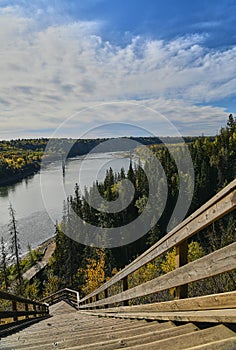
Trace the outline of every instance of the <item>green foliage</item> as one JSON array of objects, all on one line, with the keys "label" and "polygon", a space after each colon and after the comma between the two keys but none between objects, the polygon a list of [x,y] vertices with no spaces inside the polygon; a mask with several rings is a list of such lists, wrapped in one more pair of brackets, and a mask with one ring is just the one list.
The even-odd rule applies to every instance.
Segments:
[{"label": "green foliage", "polygon": [[[181,162],[185,159],[185,151],[178,139],[175,144],[171,143],[171,139],[167,139],[171,144],[171,152],[158,140],[150,147],[163,167],[166,177],[168,189],[167,201],[164,212],[160,217],[158,204],[155,215],[161,218],[146,235],[134,242],[125,246],[100,251],[93,247],[78,243],[82,240],[86,242],[87,236],[85,226],[76,220],[74,213],[88,223],[105,228],[122,227],[131,222],[143,212],[144,208],[152,214],[152,209],[147,207],[147,198],[149,198],[149,184],[145,173],[146,169],[151,175],[149,180],[155,187],[157,193],[153,194],[152,203],[158,203],[166,190],[164,180],[159,175],[155,165],[151,160],[145,163],[145,170],[139,165],[134,166],[131,161],[127,174],[123,169],[117,174],[110,168],[107,172],[104,181],[100,183],[96,183],[82,195],[76,183],[74,194],[64,203],[63,220],[56,228],[56,249],[47,269],[41,277],[44,281],[43,292],[45,296],[65,287],[77,289],[84,294],[88,293],[112,276],[114,269],[119,270],[129,263],[166,234],[168,225],[178,198],[180,178],[173,155]],[[220,133],[214,137],[187,138],[190,153],[193,161],[195,173],[194,194],[190,209],[187,215],[192,213],[228,183],[234,179],[236,174],[236,122],[234,117],[230,115],[226,127],[221,129]],[[212,251],[235,241],[235,214],[231,214],[226,218],[222,219],[199,234],[190,241],[188,247],[188,262],[193,261]],[[28,162],[39,162],[47,140],[32,141],[0,142],[0,181],[2,168],[5,176],[11,167],[13,174],[19,170],[27,167]],[[130,276],[128,282],[131,287],[171,271],[175,268],[176,252],[175,248],[160,258],[148,264]],[[121,202],[125,193],[121,183],[121,179],[128,179],[132,182],[135,189],[134,197],[129,206],[119,213],[107,213],[102,207],[100,211],[93,208],[88,204],[95,193],[95,187],[98,187],[100,193],[108,202],[117,199],[119,190]],[[189,285],[189,296],[210,291],[210,286],[213,291],[230,290],[235,287],[232,281],[232,274],[225,274],[220,277],[214,278],[207,281]],[[73,149],[71,155],[85,152],[102,140],[84,140],[81,144],[77,143]],[[25,272],[39,257],[29,246],[27,258],[21,261],[21,269]],[[25,287],[27,295],[35,297],[42,292],[42,285],[37,281]],[[187,197],[190,187],[190,179],[187,170],[181,175],[184,181]],[[10,266],[9,271],[9,280],[13,280],[17,274],[16,266]],[[140,158],[145,161],[147,157],[146,148],[138,148]],[[63,150],[63,143],[75,141],[62,139],[58,147]],[[154,140],[143,138],[143,144],[152,144]],[[173,298],[173,294],[167,291],[164,298]],[[0,274],[1,282],[4,287],[3,274]],[[77,242],[68,237],[76,237]],[[149,296],[146,301],[154,301]],[[51,149],[52,155],[56,149]],[[153,223],[156,218],[152,217]]]},{"label": "green foliage", "polygon": [[46,144],[46,139],[39,139],[37,140],[18,140],[4,141],[0,141],[0,183],[4,184],[9,182],[14,179],[14,181],[21,178],[25,175],[33,174],[35,171],[39,170],[39,166]]},{"label": "green foliage", "polygon": [[[65,203],[62,223],[58,226],[56,237],[57,246],[50,268],[54,275],[58,278],[57,282],[60,288],[67,286],[78,288],[82,293],[89,292],[112,275],[112,271],[115,267],[118,270],[126,265],[166,234],[168,224],[176,204],[179,188],[179,176],[173,155],[173,153],[180,163],[185,157],[185,151],[180,143],[170,145],[171,149],[171,154],[165,146],[160,144],[150,146],[164,169],[167,180],[168,190],[167,202],[164,211],[159,220],[146,235],[131,244],[113,249],[104,249],[105,257],[102,261],[106,263],[101,266],[101,260],[98,256],[95,248],[77,243],[68,238],[72,232],[78,241],[85,240],[87,234],[83,226],[77,223],[71,209],[88,223],[106,228],[115,227],[121,227],[134,220],[146,208],[149,195],[149,186],[144,170],[139,166],[133,166],[132,161],[126,175],[123,169],[116,175],[111,168],[107,172],[105,179],[102,183],[96,183],[82,195],[77,184],[75,188],[75,194]],[[220,133],[215,137],[201,137],[190,139],[188,144],[195,170],[195,186],[193,200],[188,215],[192,213],[236,176],[236,126],[235,119],[230,115],[227,126],[221,129]],[[206,234],[199,235],[188,245],[188,261],[190,262],[201,257],[208,252],[230,243],[235,237],[234,219],[220,220],[215,230],[205,230]],[[121,201],[122,199],[122,190],[121,179],[128,179],[133,183],[135,190],[134,198],[130,205],[121,212],[113,214],[104,212],[103,208],[99,211],[89,206],[90,198],[94,196],[94,190],[96,185],[101,194],[108,202],[117,199],[117,189],[119,188]],[[129,277],[129,285],[132,286],[171,271],[175,268],[175,254],[175,248],[159,260],[144,267]],[[144,165],[151,175],[150,180],[154,185],[157,177],[159,179],[152,203],[156,203],[162,198],[165,187],[163,180],[159,175],[154,163],[151,160]],[[188,195],[190,180],[187,168],[185,173],[181,174],[185,183],[186,195]],[[140,147],[138,151],[141,159],[145,160],[147,156],[145,148]],[[157,206],[155,215],[159,215]],[[230,281],[228,285],[233,285]]]},{"label": "green foliage", "polygon": [[44,282],[44,291],[43,296],[45,297],[50,295],[54,293],[60,289],[59,286],[60,285],[59,278],[56,276],[51,272],[48,277],[47,281]]},{"label": "green foliage", "polygon": [[32,300],[38,300],[38,299],[40,295],[40,280],[36,279],[34,279],[33,283],[31,283],[25,282],[24,291],[24,296],[29,299]]}]

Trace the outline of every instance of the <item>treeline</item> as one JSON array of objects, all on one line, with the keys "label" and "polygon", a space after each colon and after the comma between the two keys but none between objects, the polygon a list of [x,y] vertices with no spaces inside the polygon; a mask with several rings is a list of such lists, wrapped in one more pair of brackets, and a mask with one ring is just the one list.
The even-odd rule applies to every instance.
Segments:
[{"label": "treeline", "polygon": [[[40,165],[42,158],[45,154],[48,159],[61,159],[66,153],[66,157],[73,157],[86,154],[91,151],[96,152],[96,146],[109,139],[102,138],[98,139],[82,139],[78,140],[65,138],[57,139],[40,138],[38,139],[19,139],[7,141],[0,141],[0,186],[16,182],[30,175],[32,175],[40,169]],[[155,137],[131,137],[127,139],[134,140],[144,145],[159,144],[161,143],[160,139]],[[177,137],[167,137],[162,140],[169,144],[178,143],[182,140]],[[188,137],[184,141],[189,142],[194,141],[194,138]],[[114,151],[119,151],[116,144]]]},{"label": "treeline", "polygon": [[[81,193],[80,188],[76,184],[74,195],[69,197],[64,204],[63,219],[56,227],[56,250],[47,268],[27,288],[28,297],[36,297],[49,294],[65,287],[79,290],[82,296],[89,293],[151,246],[167,233],[167,228],[171,217],[174,223],[178,218],[172,217],[178,199],[180,174],[184,182],[186,200],[191,192],[191,178],[187,169],[182,168],[182,174],[178,172],[177,165],[174,159],[184,160],[186,156],[186,149],[181,143],[171,144],[172,152],[162,142],[148,147],[156,155],[152,158],[146,148],[139,148],[140,162],[137,166],[131,161],[127,173],[122,169],[117,175],[110,167],[102,183],[94,183],[93,187]],[[193,212],[236,177],[236,119],[230,114],[226,126],[213,138],[203,136],[195,138],[187,144],[193,161],[195,175],[193,197],[186,217]],[[188,260],[192,261],[198,258],[234,241],[236,237],[235,214],[230,214],[209,227],[189,240]],[[97,249],[91,242],[107,245],[110,239],[109,235],[99,236],[95,229],[93,237],[89,233],[84,222],[103,229],[117,228],[121,238],[131,234],[123,228],[139,217],[146,209],[148,219],[155,221],[155,216],[160,217],[156,224],[146,234],[132,242],[132,236],[129,244],[119,245],[113,248],[103,248]],[[130,276],[128,282],[130,287],[170,271],[175,267],[175,251],[174,249],[136,272]],[[198,282],[189,286],[189,296],[193,295],[230,290],[235,288],[235,273],[215,277],[202,283]],[[126,196],[122,181],[127,179],[132,183],[135,190],[134,195],[129,205],[117,213],[108,213],[105,203],[111,203],[118,198],[119,190],[121,202]],[[96,187],[104,200],[103,207],[94,210],[89,204],[97,197]],[[155,156],[160,163],[164,171],[166,180],[155,162]],[[165,294],[165,299],[174,297],[171,291]],[[148,158],[142,170],[141,164]],[[140,222],[139,231],[145,223]],[[164,212],[157,212],[163,206]],[[161,300],[161,296],[154,296]],[[154,194],[151,189],[155,188]]]},{"label": "treeline", "polygon": [[27,176],[32,175],[40,169],[40,164],[47,141],[46,139],[35,139],[30,140],[22,140],[0,141],[0,185],[3,185],[16,182]]},{"label": "treeline", "polygon": [[[107,172],[104,182],[95,184],[82,195],[78,186],[75,186],[75,194],[67,199],[64,208],[63,219],[56,229],[56,239],[57,247],[50,265],[42,277],[45,281],[46,294],[64,287],[69,287],[77,289],[84,295],[96,288],[114,273],[129,263],[153,244],[166,234],[168,225],[177,201],[179,193],[179,176],[176,164],[173,156],[163,144],[150,146],[164,169],[167,181],[168,193],[165,209],[157,223],[147,234],[131,243],[119,247],[99,249],[79,242],[86,242],[86,227],[75,219],[74,212],[84,221],[98,227],[108,228],[117,227],[122,231],[123,227],[137,218],[147,205],[155,205],[163,196],[163,191],[166,191],[165,182],[155,164],[151,160],[147,162],[143,170],[140,165],[134,166],[131,161],[127,175],[123,169],[116,175],[111,168]],[[213,140],[207,137],[200,136],[188,144],[195,171],[194,195],[187,215],[192,213],[227,184],[235,178],[236,172],[236,119],[230,114],[227,124]],[[199,257],[234,241],[235,237],[235,214],[231,214],[189,240],[189,262]],[[118,198],[117,189],[119,188],[122,198],[122,187],[121,182],[124,178],[132,182],[135,189],[135,193],[132,201],[123,211],[114,214],[106,212],[103,207],[99,210],[94,209],[88,204],[96,195],[95,187],[98,187],[100,193],[106,201],[111,202]],[[129,286],[169,271],[174,268],[175,254],[174,250],[134,274],[129,279]],[[190,286],[190,290],[193,296],[198,290],[199,294],[210,291],[218,292],[235,288],[234,275],[230,274],[219,279],[213,279],[204,285]],[[173,145],[173,151],[179,159],[184,159],[185,155],[181,144]],[[185,181],[186,197],[191,183],[187,168],[185,173],[181,174]],[[149,193],[149,189],[156,185],[156,193]],[[147,171],[152,175],[148,180],[146,175]],[[146,157],[142,150],[141,160]],[[151,204],[147,200],[152,195]],[[73,240],[68,237],[76,238],[77,242]],[[92,238],[87,236],[88,242]],[[109,240],[109,235],[104,239]]]},{"label": "treeline", "polygon": [[41,138],[39,139],[21,139],[6,141],[0,141],[0,186],[7,185],[18,181],[40,170],[41,161],[43,156],[46,156],[50,161],[51,158],[61,159],[64,155],[66,150],[68,150],[67,158],[88,153],[94,147],[104,140],[103,139],[91,140],[57,139],[49,143],[49,138]]}]

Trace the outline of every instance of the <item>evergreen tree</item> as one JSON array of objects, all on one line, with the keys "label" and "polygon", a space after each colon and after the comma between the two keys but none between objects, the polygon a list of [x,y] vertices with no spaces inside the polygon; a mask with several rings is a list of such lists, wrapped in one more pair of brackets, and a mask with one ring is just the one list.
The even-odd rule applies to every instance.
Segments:
[{"label": "evergreen tree", "polygon": [[6,251],[5,244],[3,237],[1,239],[1,269],[3,274],[4,288],[7,290],[9,286],[8,274],[7,261],[7,255]]},{"label": "evergreen tree", "polygon": [[[120,237],[128,235],[125,225],[133,221],[145,210],[153,216],[151,222],[154,223],[152,229],[145,235],[136,241],[127,245],[103,250],[105,263],[104,267],[105,277],[111,276],[113,268],[119,270],[139,255],[147,248],[165,235],[171,217],[174,223],[178,218],[172,218],[179,194],[179,187],[180,179],[184,180],[184,198],[188,198],[191,186],[191,179],[186,168],[179,174],[175,160],[180,164],[184,162],[186,150],[180,145],[171,145],[171,150],[162,144],[150,147],[161,164],[164,170],[167,186],[156,165],[145,152],[145,148],[140,151],[141,161],[149,160],[145,163],[143,171],[140,161],[138,166],[133,167],[131,161],[127,175],[123,168],[118,174],[114,174],[112,169],[107,170],[106,176],[103,182],[94,184],[90,189],[86,188],[82,197],[76,184],[74,197],[69,198],[64,210],[63,220],[58,230],[56,238],[57,246],[54,255],[55,261],[52,266],[53,273],[58,277],[60,287],[70,284],[79,285],[80,290],[83,289],[84,284],[88,282],[83,271],[88,269],[88,260],[98,263],[96,248],[72,242],[68,237],[73,231],[73,237],[86,237],[86,225],[78,223],[72,214],[73,210],[85,222],[108,230],[112,227],[120,228]],[[200,137],[190,140],[189,148],[195,171],[195,186],[193,199],[187,216],[192,213],[216,193],[223,186],[236,177],[236,122],[234,117],[230,115],[226,127],[221,129],[220,133],[215,137]],[[203,250],[207,253],[227,244],[235,240],[235,217],[231,213],[230,219],[222,219],[214,225],[195,237],[197,244],[190,246],[194,253],[199,255]],[[134,198],[124,210],[116,213],[106,213],[106,202],[116,200],[119,188],[119,198],[123,204],[126,193],[120,182],[122,179],[131,180],[135,190]],[[89,201],[97,195],[97,189],[105,200],[102,208],[93,209]],[[166,197],[167,191],[167,201],[162,215],[162,202]],[[150,184],[156,190],[149,193]],[[151,205],[147,200],[151,194]],[[109,239],[108,234],[104,238],[105,242]],[[160,217],[157,223],[155,217]],[[149,180],[145,174],[149,173]]]},{"label": "evergreen tree", "polygon": [[19,233],[17,229],[17,224],[15,216],[15,211],[10,203],[9,208],[10,219],[9,226],[9,230],[11,238],[11,251],[13,256],[13,260],[14,260],[16,264],[17,276],[19,293],[21,293],[24,291],[22,290],[23,284],[22,273],[20,263],[20,251],[21,247],[20,246]]}]

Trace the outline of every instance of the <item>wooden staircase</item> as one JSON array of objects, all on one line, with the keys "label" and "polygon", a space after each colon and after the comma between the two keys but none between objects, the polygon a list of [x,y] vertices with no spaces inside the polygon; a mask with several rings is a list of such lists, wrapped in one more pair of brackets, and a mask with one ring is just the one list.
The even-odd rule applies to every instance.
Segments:
[{"label": "wooden staircase", "polygon": [[[221,274],[236,271],[236,242],[217,250],[190,263],[187,260],[187,240],[215,221],[236,209],[236,179],[234,181],[134,261],[93,292],[80,300],[78,292],[68,289],[63,289],[39,302],[31,301],[5,293],[0,291],[0,299],[8,300],[12,305],[12,310],[0,310],[0,321],[9,318],[13,318],[13,322],[8,327],[14,327],[14,334],[10,335],[6,325],[0,325],[0,336],[5,337],[0,340],[0,350],[26,349],[33,350],[61,349],[76,350],[82,349],[107,350],[112,349],[155,350],[159,349],[190,350],[236,350],[236,291],[190,298],[188,296],[188,284]],[[129,289],[128,277],[140,268],[176,246],[177,257],[175,270]],[[165,291],[171,288],[175,290],[175,300],[148,304],[131,305],[133,300]],[[122,290],[114,293],[114,287],[117,283],[122,286]],[[23,330],[18,328],[24,321],[29,327]],[[36,324],[30,325],[34,320],[42,320]],[[51,317],[48,319],[48,306]],[[16,305],[21,304],[21,309]]]},{"label": "wooden staircase", "polygon": [[119,318],[110,318],[94,316],[76,310],[65,302],[61,301],[50,308],[51,318],[42,321],[1,340],[0,345],[1,350],[25,349],[34,350],[43,350],[60,349],[75,350],[84,349],[105,350],[122,349],[145,350],[160,349],[164,350],[203,349],[226,349],[224,350],[236,349],[236,333],[224,324],[201,327],[193,323],[177,324],[171,321],[159,322],[158,321],[134,320]]}]

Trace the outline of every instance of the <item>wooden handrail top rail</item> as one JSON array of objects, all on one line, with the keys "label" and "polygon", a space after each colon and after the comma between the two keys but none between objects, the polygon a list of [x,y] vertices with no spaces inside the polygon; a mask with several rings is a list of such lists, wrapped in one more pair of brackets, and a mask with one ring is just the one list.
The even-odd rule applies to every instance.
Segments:
[{"label": "wooden handrail top rail", "polygon": [[107,289],[116,283],[120,281],[143,266],[147,263],[152,261],[157,257],[183,242],[208,226],[215,221],[219,219],[235,209],[236,207],[236,178],[228,185],[202,206],[187,218],[141,255],[96,290],[80,300],[80,303],[82,303]]},{"label": "wooden handrail top rail", "polygon": [[14,295],[3,291],[0,291],[0,299],[9,300],[18,302],[26,304],[37,305],[44,305],[44,303],[39,302],[30,300],[25,298]]},{"label": "wooden handrail top rail", "polygon": [[4,318],[4,319],[8,318],[12,318],[17,315],[17,317],[28,316],[34,316],[38,314],[43,314],[46,312],[44,311],[36,311],[30,310],[32,311],[0,311],[0,319]]},{"label": "wooden handrail top rail", "polygon": [[60,296],[60,295],[65,293],[67,294],[69,293],[76,294],[77,300],[79,300],[79,292],[71,289],[65,288],[63,289],[62,289],[54,293],[49,295],[50,296],[45,297],[39,301],[43,302],[56,296]]},{"label": "wooden handrail top rail", "polygon": [[[30,319],[38,320],[40,318],[49,317],[49,309],[47,304],[31,300],[11,294],[6,292],[0,291],[0,298],[11,302],[8,306],[8,304],[0,310],[0,319],[14,319],[9,321],[5,324],[0,324],[0,333],[8,329],[10,330],[12,326],[14,327],[18,325],[19,319],[23,317],[20,321],[22,325]],[[18,303],[24,304],[25,305],[19,307]],[[31,308],[28,306],[31,305]]]},{"label": "wooden handrail top rail", "polygon": [[156,278],[115,295],[111,296],[89,304],[81,305],[80,308],[83,309],[87,307],[91,307],[102,306],[128,300],[139,297],[145,296],[182,285],[185,283],[190,283],[202,279],[214,276],[218,274],[230,271],[236,269],[236,242],[211,253],[190,263]]},{"label": "wooden handrail top rail", "polygon": [[124,306],[105,308],[94,309],[93,312],[98,314],[104,311],[106,314],[129,312],[153,312],[160,311],[164,312],[183,311],[194,311],[205,310],[230,309],[236,309],[236,302],[235,304],[236,296],[236,290],[231,292],[227,292],[214,294],[210,294],[202,296],[171,300],[167,301],[158,302],[143,304],[139,304],[128,306]]}]

